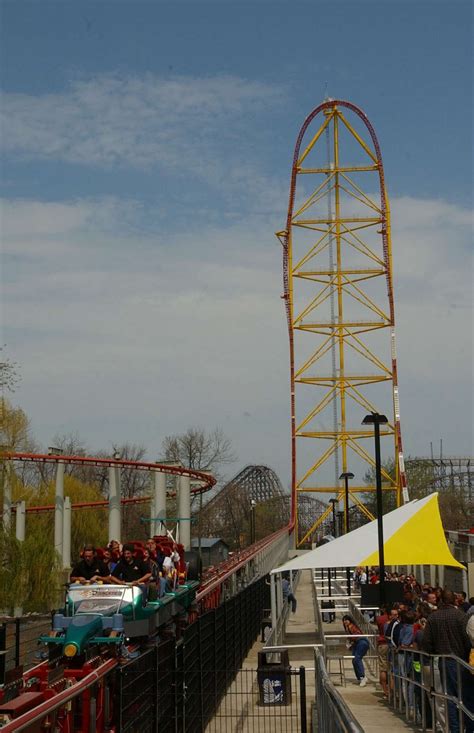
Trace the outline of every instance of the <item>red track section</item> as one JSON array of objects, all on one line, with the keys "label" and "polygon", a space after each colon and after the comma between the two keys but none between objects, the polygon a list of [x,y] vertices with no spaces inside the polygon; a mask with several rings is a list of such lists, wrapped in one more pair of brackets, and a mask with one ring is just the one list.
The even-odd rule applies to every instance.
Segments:
[{"label": "red track section", "polygon": [[[57,455],[22,453],[6,453],[1,456],[3,460],[39,463],[62,463],[87,466],[117,466],[152,472],[160,472],[180,476],[188,476],[193,479],[202,481],[204,485],[190,488],[193,494],[198,494],[206,492],[216,484],[216,479],[208,474],[197,470],[183,467],[171,466],[164,464],[136,461],[120,460],[70,455]],[[73,509],[99,508],[108,506],[108,500],[91,502],[80,502],[72,505]],[[54,505],[27,507],[26,513],[41,513],[54,510]],[[129,499],[121,499],[121,504],[138,504],[150,501],[149,496]],[[11,508],[15,512],[15,507]]]},{"label": "red track section", "polygon": [[115,659],[111,659],[104,662],[98,667],[66,689],[60,692],[31,710],[1,728],[2,733],[10,733],[22,731],[31,726],[42,721],[60,707],[63,706],[95,684],[103,678],[116,667],[118,663]]}]

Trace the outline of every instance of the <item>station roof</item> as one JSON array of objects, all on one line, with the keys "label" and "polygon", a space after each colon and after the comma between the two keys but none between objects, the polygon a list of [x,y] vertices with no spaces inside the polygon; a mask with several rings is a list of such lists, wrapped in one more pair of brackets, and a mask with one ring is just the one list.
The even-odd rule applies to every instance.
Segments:
[{"label": "station roof", "polygon": [[[220,542],[228,547],[228,544],[221,538],[201,538],[201,548],[206,548],[206,549],[210,548],[214,546]],[[194,549],[199,547],[199,539],[194,537],[191,541],[191,545]]]}]

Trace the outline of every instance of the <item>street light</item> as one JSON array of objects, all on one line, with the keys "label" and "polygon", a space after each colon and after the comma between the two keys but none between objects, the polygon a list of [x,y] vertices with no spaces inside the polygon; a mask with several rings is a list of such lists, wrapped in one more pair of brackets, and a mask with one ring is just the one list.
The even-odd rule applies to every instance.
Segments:
[{"label": "street light", "polygon": [[374,412],[365,416],[362,422],[363,425],[374,425],[375,453],[376,487],[377,522],[378,530],[379,566],[380,592],[380,605],[384,604],[385,600],[385,571],[384,548],[383,523],[382,489],[381,468],[380,431],[380,425],[387,424],[388,420],[386,416]]},{"label": "street light", "polygon": [[254,544],[255,542],[256,527],[255,524],[255,510],[257,503],[256,499],[251,499],[251,515],[250,520],[251,518],[250,533],[250,540],[251,540],[250,544]]},{"label": "street light", "polygon": [[354,479],[354,474],[351,472],[343,472],[339,477],[340,480],[344,479],[345,485],[345,503],[344,507],[345,527],[344,532],[346,535],[349,531],[349,488],[348,484],[349,480]]},{"label": "street light", "polygon": [[328,501],[332,504],[333,529],[333,537],[337,537],[336,513],[335,505],[339,503],[337,498],[333,498]]}]

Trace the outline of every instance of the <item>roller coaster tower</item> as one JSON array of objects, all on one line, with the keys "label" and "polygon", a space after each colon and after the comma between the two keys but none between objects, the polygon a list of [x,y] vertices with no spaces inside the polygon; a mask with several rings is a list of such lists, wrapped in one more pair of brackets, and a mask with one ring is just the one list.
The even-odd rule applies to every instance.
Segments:
[{"label": "roller coaster tower", "polygon": [[297,139],[292,168],[286,230],[276,233],[283,247],[284,293],[289,331],[290,353],[292,469],[292,518],[295,522],[297,545],[307,541],[330,513],[331,505],[301,537],[298,532],[298,498],[305,493],[333,494],[340,500],[345,498],[339,475],[353,470],[358,476],[357,485],[350,486],[350,499],[370,518],[374,518],[360,496],[376,489],[361,482],[363,472],[375,468],[372,453],[373,427],[360,424],[365,412],[379,412],[387,414],[388,423],[381,432],[384,458],[394,458],[394,475],[382,470],[383,489],[396,494],[397,505],[408,499],[402,449],[395,342],[395,327],[389,202],[386,192],[381,152],[373,127],[364,113],[348,101],[328,99],[311,112],[304,122]]}]

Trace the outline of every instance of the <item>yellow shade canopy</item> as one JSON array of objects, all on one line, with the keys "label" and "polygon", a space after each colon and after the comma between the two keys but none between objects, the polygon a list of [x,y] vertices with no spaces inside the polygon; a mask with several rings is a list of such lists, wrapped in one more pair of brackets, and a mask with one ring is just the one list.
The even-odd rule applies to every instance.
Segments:
[{"label": "yellow shade canopy", "polygon": [[[454,558],[447,544],[440,516],[437,492],[422,499],[410,502],[383,516],[384,538],[384,555],[385,565],[445,565],[464,569],[463,565]],[[299,569],[368,566],[379,564],[377,519],[359,528],[322,546],[297,557],[272,571],[272,573],[295,569]]]}]

